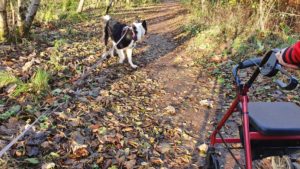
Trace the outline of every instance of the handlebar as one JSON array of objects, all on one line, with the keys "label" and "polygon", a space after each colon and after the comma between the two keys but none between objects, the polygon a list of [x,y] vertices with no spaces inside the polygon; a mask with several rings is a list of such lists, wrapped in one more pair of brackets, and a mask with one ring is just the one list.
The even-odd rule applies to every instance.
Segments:
[{"label": "handlebar", "polygon": [[232,71],[233,73],[234,78],[237,84],[237,86],[241,86],[241,84],[242,86],[241,81],[238,75],[238,70],[243,69],[244,69],[255,66],[256,65],[260,65],[260,64],[262,60],[262,58],[255,58],[253,59],[246,60],[242,62],[241,62],[237,65],[235,65]]},{"label": "handlebar", "polygon": [[298,84],[298,80],[293,76],[289,75],[289,73],[285,70],[282,67],[278,62],[276,57],[276,53],[280,50],[278,49],[273,49],[266,53],[264,57],[260,58],[249,59],[239,63],[238,65],[234,66],[233,70],[232,70],[234,78],[235,81],[238,87],[240,88],[244,86],[241,82],[241,81],[238,75],[238,71],[241,69],[245,69],[250,67],[257,66],[257,68],[251,77],[247,82],[245,85],[250,88],[252,84],[259,74],[261,74],[268,77],[272,77],[274,76],[280,71],[283,75],[288,76],[288,80],[289,82],[287,84],[280,80],[275,81],[280,88],[287,90],[292,90],[296,88]]},{"label": "handlebar", "polygon": [[289,82],[287,84],[282,81],[278,79],[275,81],[280,88],[287,90],[292,90],[296,88],[298,84],[298,80],[293,76],[288,73],[285,69],[283,69],[281,65],[277,64],[276,69],[278,70],[284,75],[290,77],[288,78]]}]

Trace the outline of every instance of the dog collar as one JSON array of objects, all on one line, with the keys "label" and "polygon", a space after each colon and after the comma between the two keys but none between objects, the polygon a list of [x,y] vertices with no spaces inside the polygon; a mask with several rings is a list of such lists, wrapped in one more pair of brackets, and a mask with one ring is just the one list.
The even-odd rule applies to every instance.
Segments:
[{"label": "dog collar", "polygon": [[137,37],[135,32],[134,31],[132,27],[127,26],[125,27],[124,27],[122,31],[122,35],[126,34],[128,31],[129,29],[132,33],[132,39],[135,41],[137,41]]}]

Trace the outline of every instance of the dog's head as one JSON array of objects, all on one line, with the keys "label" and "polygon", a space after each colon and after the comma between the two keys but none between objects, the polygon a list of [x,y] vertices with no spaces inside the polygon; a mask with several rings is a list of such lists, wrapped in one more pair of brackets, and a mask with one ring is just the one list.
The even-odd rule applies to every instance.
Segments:
[{"label": "dog's head", "polygon": [[147,33],[147,25],[145,20],[141,22],[139,21],[137,21],[132,24],[133,31],[135,32],[137,40],[138,41],[142,40],[142,39]]}]

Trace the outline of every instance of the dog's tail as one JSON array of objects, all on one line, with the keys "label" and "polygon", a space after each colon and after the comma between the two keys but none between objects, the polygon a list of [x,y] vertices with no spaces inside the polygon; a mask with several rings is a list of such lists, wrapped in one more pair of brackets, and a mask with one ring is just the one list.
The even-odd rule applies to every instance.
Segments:
[{"label": "dog's tail", "polygon": [[109,11],[109,10],[111,7],[113,3],[113,0],[110,0],[110,2],[106,9],[106,10],[105,14],[108,15]]},{"label": "dog's tail", "polygon": [[106,20],[106,22],[110,20],[112,18],[108,15],[106,15],[102,17],[104,20],[105,22]]},{"label": "dog's tail", "polygon": [[102,17],[104,19],[105,23],[103,34],[103,39],[105,46],[107,46],[109,37],[109,35],[108,28],[109,30],[108,25],[109,27],[108,22],[111,18],[109,15],[106,15]]}]

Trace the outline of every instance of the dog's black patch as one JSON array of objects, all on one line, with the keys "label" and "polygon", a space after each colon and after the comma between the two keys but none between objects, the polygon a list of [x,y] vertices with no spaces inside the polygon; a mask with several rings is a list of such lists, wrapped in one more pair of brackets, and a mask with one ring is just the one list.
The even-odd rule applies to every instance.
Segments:
[{"label": "dog's black patch", "polygon": [[147,25],[145,20],[143,20],[142,25],[143,26],[145,30],[145,34],[147,34]]},{"label": "dog's black patch", "polygon": [[111,19],[106,22],[104,33],[105,38],[104,39],[105,41],[105,45],[107,45],[109,37],[111,37],[113,41],[118,42],[124,34],[124,33],[126,34],[122,39],[117,45],[118,50],[119,49],[122,49],[128,47],[132,41],[133,39],[133,34],[131,30],[127,30],[123,28],[127,27],[127,25],[121,23],[115,20]]}]

